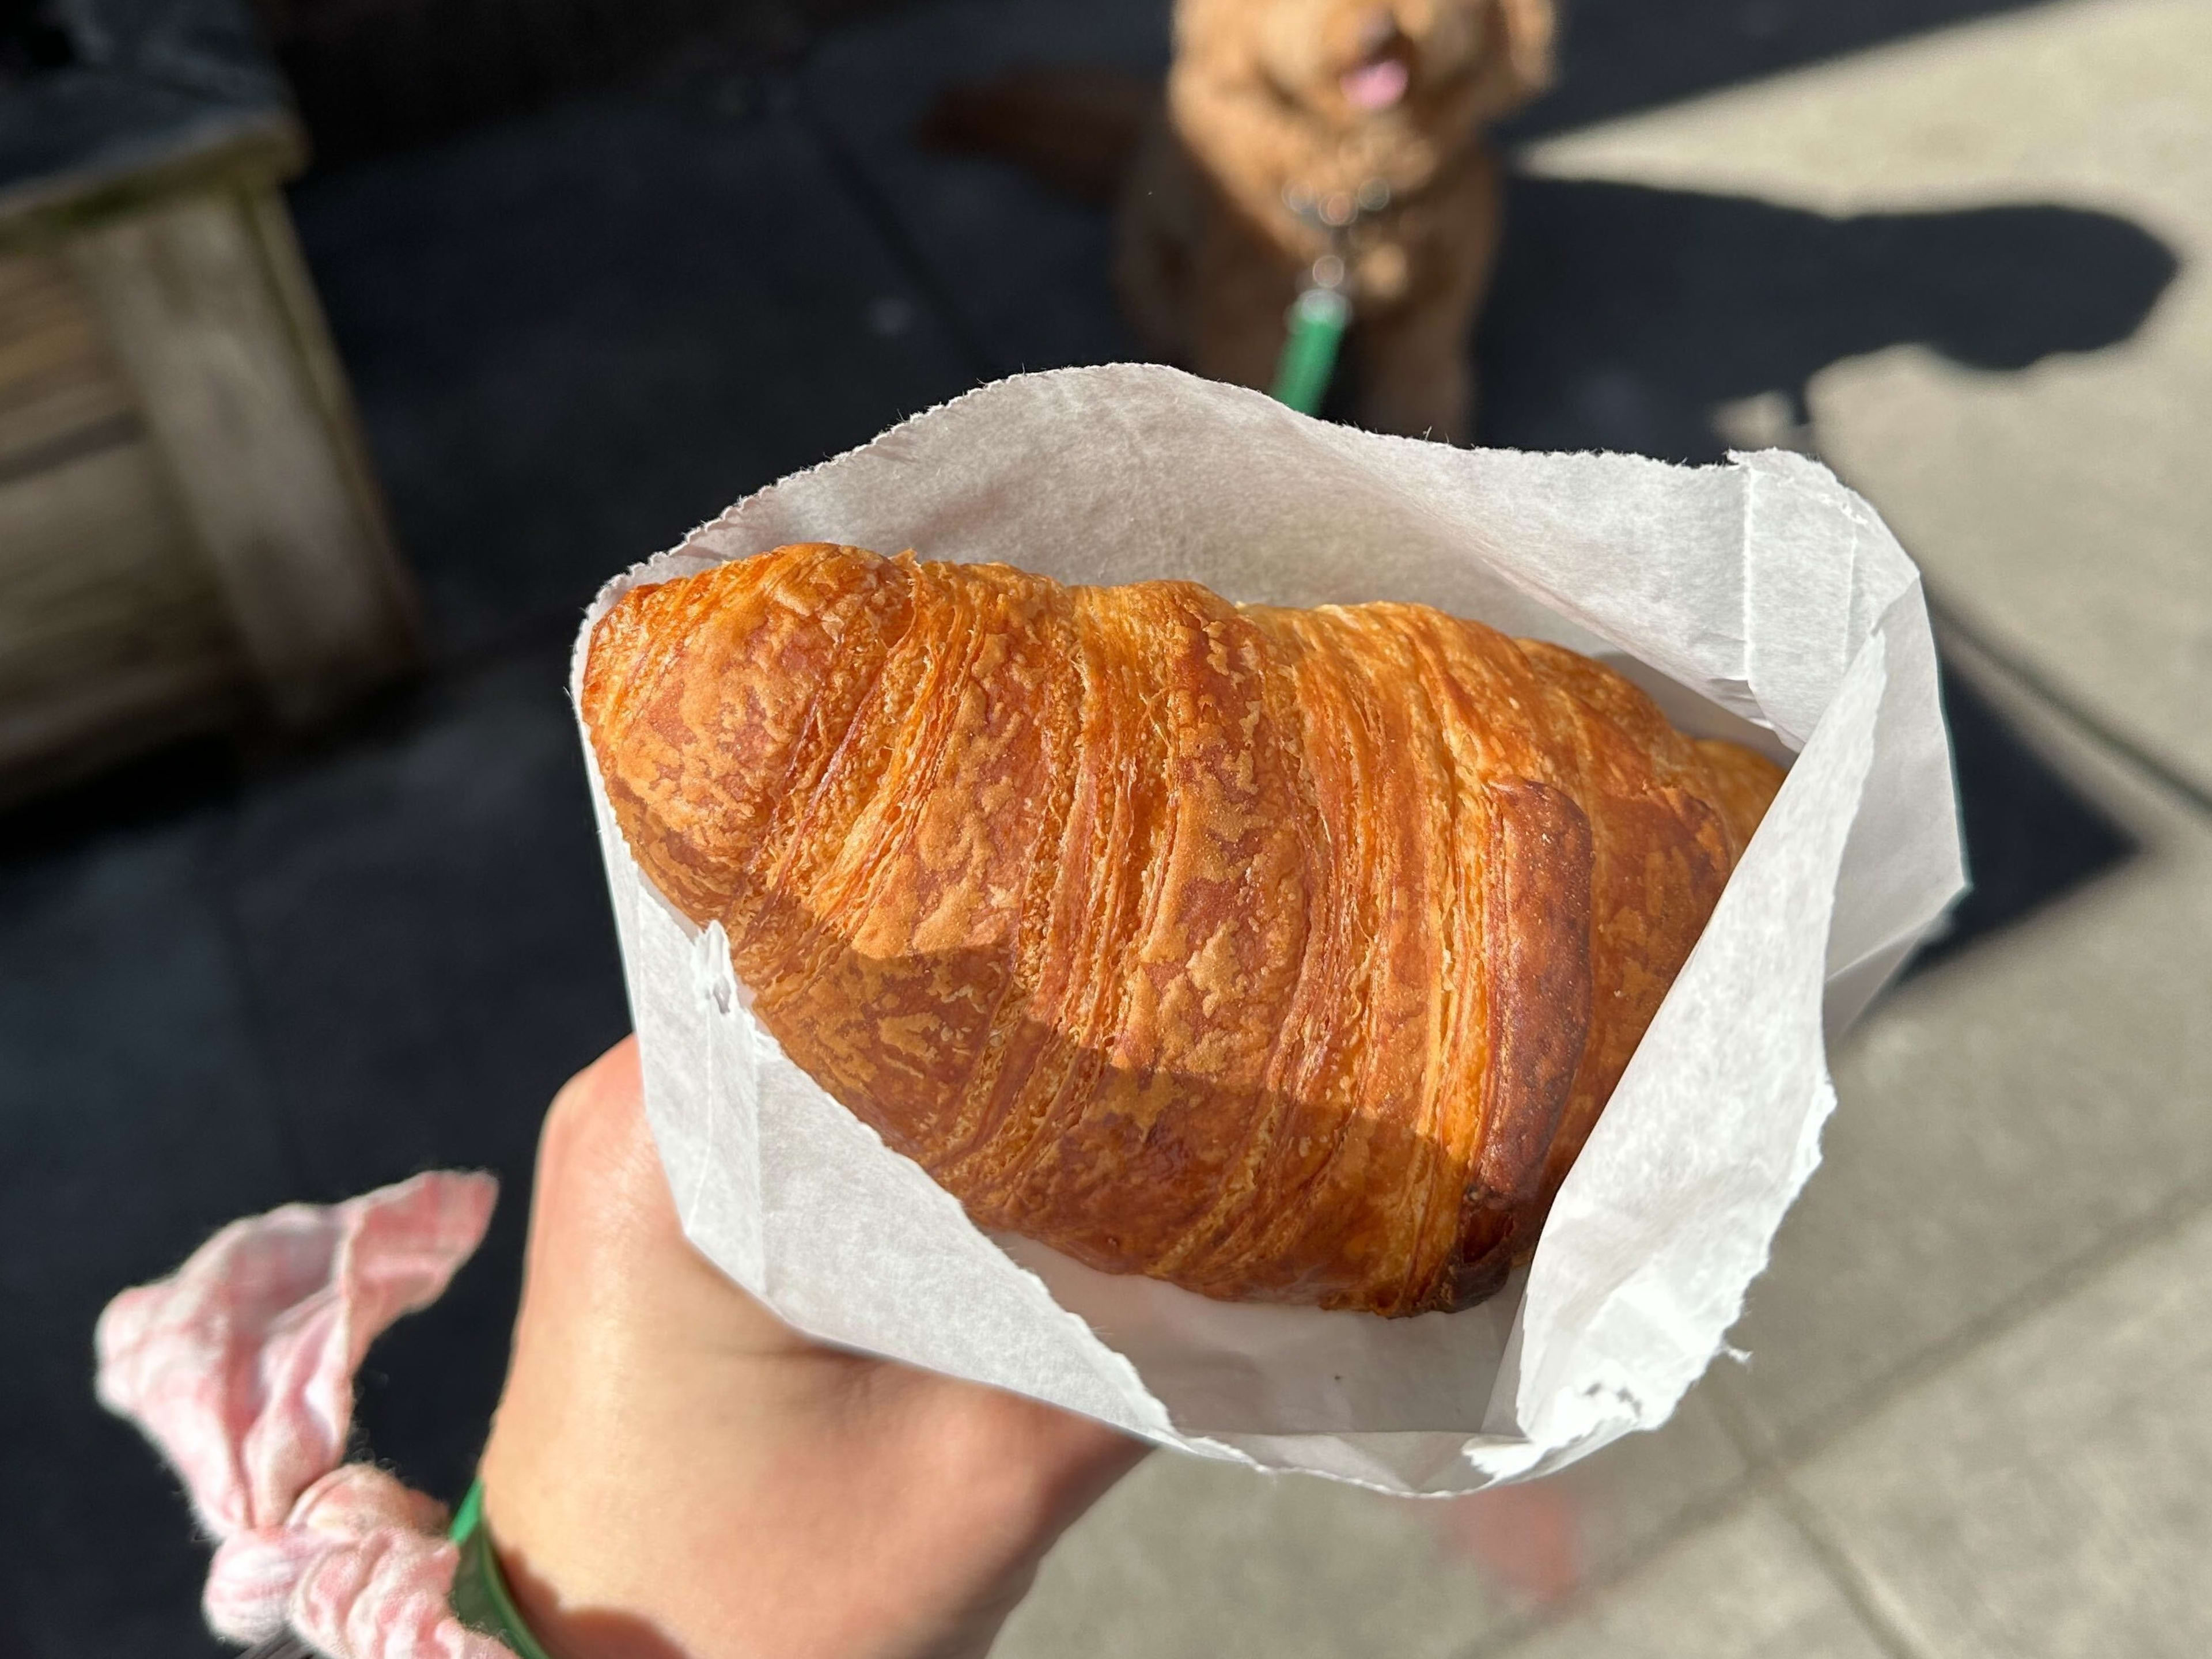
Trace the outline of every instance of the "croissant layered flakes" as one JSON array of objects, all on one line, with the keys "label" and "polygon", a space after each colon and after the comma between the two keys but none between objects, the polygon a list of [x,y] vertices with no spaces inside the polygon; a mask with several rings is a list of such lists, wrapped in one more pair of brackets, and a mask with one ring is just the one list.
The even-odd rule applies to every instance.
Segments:
[{"label": "croissant layered flakes", "polygon": [[1532,1251],[1540,1220],[1780,781],[1778,769],[1742,748],[1683,737],[1625,679],[1571,652],[1400,603],[1301,610],[1233,605],[1188,582],[1076,588],[1001,565],[940,564],[807,544],[628,592],[596,627],[582,704],[611,805],[642,870],[695,922],[720,921],[758,1018],[817,1082],[959,1199],[979,1226],[1026,1235],[1106,1272],[1146,1273],[1207,1295],[1402,1314],[1468,1305]]}]

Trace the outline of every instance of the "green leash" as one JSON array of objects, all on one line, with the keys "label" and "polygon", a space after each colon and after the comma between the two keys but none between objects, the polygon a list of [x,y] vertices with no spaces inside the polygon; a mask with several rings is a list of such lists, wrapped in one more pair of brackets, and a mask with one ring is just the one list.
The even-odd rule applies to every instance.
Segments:
[{"label": "green leash", "polygon": [[1271,395],[1289,407],[1306,415],[1318,415],[1328,387],[1350,318],[1350,304],[1338,287],[1316,284],[1303,289],[1286,317],[1288,333],[1279,362]]},{"label": "green leash", "polygon": [[1370,177],[1352,191],[1339,191],[1325,196],[1295,182],[1285,185],[1281,196],[1285,210],[1327,239],[1327,251],[1313,261],[1304,285],[1286,315],[1287,337],[1279,361],[1271,395],[1287,406],[1306,415],[1318,415],[1327,394],[1352,312],[1346,291],[1361,224],[1391,207],[1393,193],[1386,179]]}]

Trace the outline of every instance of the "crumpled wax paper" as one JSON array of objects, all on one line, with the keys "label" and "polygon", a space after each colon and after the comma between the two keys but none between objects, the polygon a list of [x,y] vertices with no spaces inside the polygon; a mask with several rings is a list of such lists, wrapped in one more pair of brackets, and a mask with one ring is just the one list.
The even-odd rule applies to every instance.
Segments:
[{"label": "crumpled wax paper", "polygon": [[1820,1129],[1835,1103],[1823,1044],[1856,1014],[1963,887],[1962,850],[1919,574],[1874,512],[1814,461],[1774,451],[1693,469],[1629,456],[1465,450],[1317,422],[1255,394],[1152,367],[1117,366],[1022,376],[987,386],[751,496],[600,592],[576,648],[579,676],[592,623],[626,589],[799,540],[829,540],[951,561],[1001,561],[1075,583],[1192,578],[1232,599],[1289,605],[1407,599],[1601,656],[1643,684],[1685,730],[1753,742],[1792,769],[1557,1200],[1531,1266],[1486,1305],[1405,1319],[1209,1300],[1158,1281],[1099,1273],[1026,1240],[979,1231],[955,1200],[817,1086],[752,1018],[718,924],[701,931],[663,900],[635,866],[601,795],[598,816],[655,1133],[689,1237],[789,1323],[819,1338],[1032,1395],[1184,1450],[1413,1493],[1459,1493],[1557,1468],[1629,1431],[1659,1425],[1717,1352],[1787,1209],[1817,1164]]}]

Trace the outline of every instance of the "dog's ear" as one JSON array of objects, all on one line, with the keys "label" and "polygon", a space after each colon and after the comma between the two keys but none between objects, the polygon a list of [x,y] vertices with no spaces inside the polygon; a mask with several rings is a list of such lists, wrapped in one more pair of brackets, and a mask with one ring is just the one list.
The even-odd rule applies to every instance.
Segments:
[{"label": "dog's ear", "polygon": [[1554,76],[1555,61],[1556,6],[1553,0],[1493,0],[1495,21],[1504,48],[1506,75],[1501,76],[1494,94],[1500,112],[1518,106],[1549,88]]}]

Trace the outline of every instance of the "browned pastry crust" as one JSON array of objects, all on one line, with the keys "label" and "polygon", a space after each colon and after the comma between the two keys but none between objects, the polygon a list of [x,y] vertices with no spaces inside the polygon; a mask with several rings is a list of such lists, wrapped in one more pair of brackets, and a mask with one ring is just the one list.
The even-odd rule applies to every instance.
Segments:
[{"label": "browned pastry crust", "polygon": [[1073,588],[1005,566],[942,564],[805,544],[626,593],[596,628],[582,701],[611,806],[644,872],[695,921],[721,921],[758,1016],[798,1065],[961,1200],[978,1225],[1028,1235],[1104,1271],[1149,1273],[1208,1295],[1407,1314],[1479,1300],[1531,1250],[1543,1215],[1779,782],[1779,771],[1742,749],[1684,738],[1624,679],[1572,653],[1403,604],[1297,610],[1235,605],[1189,582]]}]

